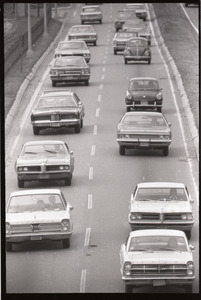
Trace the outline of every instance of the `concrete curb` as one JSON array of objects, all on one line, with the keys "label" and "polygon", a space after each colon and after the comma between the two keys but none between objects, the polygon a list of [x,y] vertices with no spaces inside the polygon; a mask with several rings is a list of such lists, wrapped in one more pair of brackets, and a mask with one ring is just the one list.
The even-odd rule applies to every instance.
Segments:
[{"label": "concrete curb", "polygon": [[62,32],[65,25],[65,20],[64,20],[58,34],[57,35],[50,45],[43,54],[33,67],[30,73],[26,77],[23,82],[18,91],[14,102],[6,117],[5,122],[5,135],[6,137],[12,125],[14,117],[19,106],[23,96],[26,90],[34,76],[37,71],[41,65],[42,63],[58,41],[59,38]]},{"label": "concrete curb", "polygon": [[188,98],[184,88],[183,82],[180,74],[175,63],[166,46],[160,31],[156,17],[154,10],[152,5],[150,5],[150,13],[151,19],[150,19],[153,23],[153,25],[155,33],[155,37],[165,58],[165,61],[170,64],[171,69],[176,81],[177,86],[180,93],[181,99],[185,114],[187,118],[189,125],[190,132],[192,137],[192,141],[194,145],[196,153],[196,159],[199,160],[199,135],[198,130],[195,124],[194,117],[190,107]]}]

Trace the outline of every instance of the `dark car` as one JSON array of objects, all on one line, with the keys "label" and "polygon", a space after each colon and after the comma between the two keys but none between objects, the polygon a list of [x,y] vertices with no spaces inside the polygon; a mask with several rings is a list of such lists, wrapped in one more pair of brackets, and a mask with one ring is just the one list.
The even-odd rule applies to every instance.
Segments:
[{"label": "dark car", "polygon": [[52,86],[54,87],[59,83],[80,82],[84,82],[86,86],[87,85],[89,84],[90,74],[90,68],[83,57],[79,56],[65,56],[61,57],[56,57],[51,66],[50,71],[50,77],[52,82]]},{"label": "dark car", "polygon": [[116,33],[113,39],[113,51],[115,55],[120,51],[120,52],[124,51],[126,44],[127,40],[133,37],[137,37],[137,32],[124,32],[120,31]]},{"label": "dark car", "polygon": [[156,78],[144,77],[138,77],[134,78],[129,79],[129,85],[127,90],[126,93],[125,104],[126,102],[127,111],[130,111],[132,109],[145,109],[149,108],[153,109],[157,109],[158,113],[162,111],[163,98],[162,93],[162,89],[160,88],[158,80]]},{"label": "dark car", "polygon": [[76,133],[79,133],[81,128],[83,127],[83,119],[85,115],[85,111],[84,106],[77,94],[71,90],[59,90],[53,91],[55,90],[44,91],[40,97],[36,105],[32,111],[31,116],[31,122],[33,127],[33,131],[34,135],[38,135],[41,129],[52,128],[56,129],[64,127],[73,127]]},{"label": "dark car", "polygon": [[128,112],[124,114],[120,121],[118,125],[117,132],[117,141],[119,145],[119,151],[120,155],[125,155],[125,149],[139,149],[144,150],[157,149],[161,149],[164,156],[167,156],[169,152],[169,146],[171,143],[171,136],[172,136],[170,127],[172,123],[168,123],[168,122],[163,114],[158,112],[140,111],[142,112],[137,111],[133,112]]},{"label": "dark car", "polygon": [[97,38],[98,40],[97,34],[93,26],[91,25],[75,25],[71,27],[68,32],[68,40],[83,40],[88,44],[92,44],[95,46],[97,43]]},{"label": "dark car", "polygon": [[81,56],[85,58],[86,62],[89,62],[91,57],[91,55],[90,51],[85,42],[85,41],[80,40],[77,40],[73,41],[60,41],[55,51],[54,57],[61,56]]},{"label": "dark car", "polygon": [[126,65],[128,61],[146,61],[149,65],[151,62],[151,52],[147,39],[138,37],[134,38],[129,39],[126,43],[126,46],[124,52],[124,61]]},{"label": "dark car", "polygon": [[147,10],[144,3],[129,3],[126,5],[126,9],[130,10],[135,11],[137,17],[141,19],[143,19],[143,21],[146,21],[147,19]]},{"label": "dark car", "polygon": [[102,23],[103,16],[102,11],[99,5],[86,5],[88,6],[83,6],[81,12],[80,16],[81,22],[81,24],[84,24],[86,22],[98,22]]},{"label": "dark car", "polygon": [[122,27],[123,25],[126,20],[136,19],[136,15],[135,12],[126,10],[120,10],[122,11],[118,11],[117,16],[115,22],[115,30],[118,31],[123,28]]}]

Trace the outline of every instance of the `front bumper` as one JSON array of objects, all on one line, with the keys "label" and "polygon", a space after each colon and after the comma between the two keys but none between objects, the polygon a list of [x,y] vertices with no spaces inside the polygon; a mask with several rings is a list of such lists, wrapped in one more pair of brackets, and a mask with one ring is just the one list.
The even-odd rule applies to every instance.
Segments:
[{"label": "front bumper", "polygon": [[179,278],[177,277],[166,277],[156,276],[153,278],[146,278],[145,275],[142,279],[142,277],[136,278],[135,279],[131,277],[122,277],[122,279],[126,285],[132,285],[140,287],[141,286],[159,286],[164,285],[162,286],[169,285],[179,286],[188,285],[192,285],[195,278],[195,276],[190,278],[188,277]]},{"label": "front bumper", "polygon": [[72,177],[72,173],[70,171],[68,172],[63,172],[51,173],[47,173],[27,174],[19,174],[18,172],[18,177],[20,180],[27,181],[37,181],[54,180],[60,180],[67,179]]},{"label": "front bumper", "polygon": [[31,233],[12,234],[6,235],[6,242],[12,242],[16,243],[28,241],[32,241],[51,240],[61,240],[70,238],[72,234],[72,229],[71,231],[65,232],[55,232]]}]

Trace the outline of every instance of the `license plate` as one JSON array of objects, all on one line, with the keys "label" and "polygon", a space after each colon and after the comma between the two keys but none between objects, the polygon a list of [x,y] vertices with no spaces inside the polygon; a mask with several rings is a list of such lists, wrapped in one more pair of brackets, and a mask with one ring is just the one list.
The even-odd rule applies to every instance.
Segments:
[{"label": "license plate", "polygon": [[37,178],[42,179],[48,179],[49,178],[49,174],[42,174],[37,176],[39,177]]},{"label": "license plate", "polygon": [[60,127],[60,123],[52,123],[51,126],[54,127]]},{"label": "license plate", "polygon": [[140,145],[142,147],[148,147],[149,145],[149,143],[147,142],[141,142]]},{"label": "license plate", "polygon": [[142,105],[148,105],[148,101],[144,101],[143,100]]},{"label": "license plate", "polygon": [[42,236],[32,236],[31,239],[32,241],[37,240],[42,240]]},{"label": "license plate", "polygon": [[162,286],[166,285],[166,284],[165,280],[153,280],[153,286]]}]

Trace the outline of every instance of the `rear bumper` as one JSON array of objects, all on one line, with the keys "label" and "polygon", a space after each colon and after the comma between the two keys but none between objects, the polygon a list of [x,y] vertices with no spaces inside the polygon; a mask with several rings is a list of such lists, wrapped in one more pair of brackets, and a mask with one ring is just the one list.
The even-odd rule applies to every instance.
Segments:
[{"label": "rear bumper", "polygon": [[82,81],[89,80],[90,76],[91,75],[85,74],[87,75],[82,74],[84,75],[69,75],[67,74],[63,76],[54,76],[50,75],[50,77],[53,82],[59,82],[74,81]]},{"label": "rear bumper", "polygon": [[[158,104],[157,101],[150,101],[148,100],[146,104],[143,101],[139,104],[135,104],[135,102],[134,102],[130,104],[126,103],[126,106],[132,108],[162,108],[163,104],[162,106],[162,103]],[[149,102],[151,102],[154,104],[149,104]]]},{"label": "rear bumper", "polygon": [[124,59],[128,61],[130,60],[139,61],[147,61],[151,60],[151,56],[135,56],[137,55],[133,56],[129,55],[124,55]]},{"label": "rear bumper", "polygon": [[144,141],[142,140],[128,140],[118,139],[117,137],[117,141],[120,146],[124,146],[128,148],[139,149],[153,149],[155,148],[160,149],[164,147],[169,147],[170,143],[171,145],[171,140],[166,141],[164,140],[159,141],[159,140]]},{"label": "rear bumper", "polygon": [[81,123],[80,119],[73,119],[71,120],[52,121],[46,121],[40,122],[42,121],[36,121],[32,122],[33,127],[46,128],[56,128],[65,127],[69,127],[77,125]]}]

